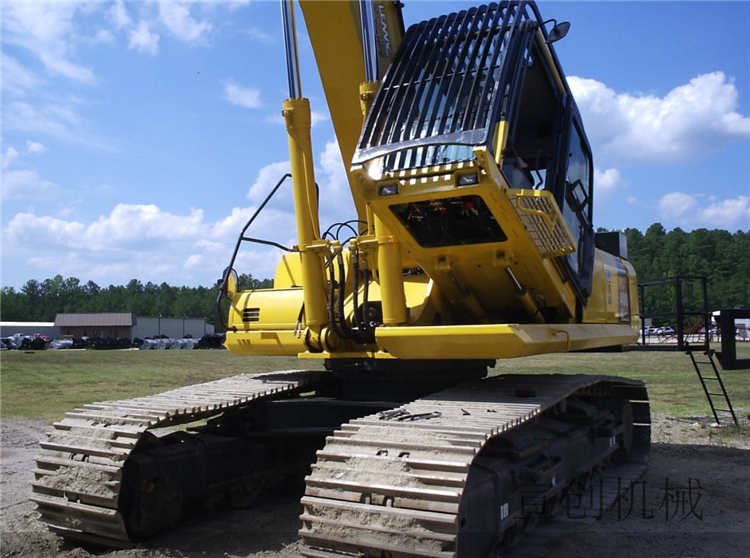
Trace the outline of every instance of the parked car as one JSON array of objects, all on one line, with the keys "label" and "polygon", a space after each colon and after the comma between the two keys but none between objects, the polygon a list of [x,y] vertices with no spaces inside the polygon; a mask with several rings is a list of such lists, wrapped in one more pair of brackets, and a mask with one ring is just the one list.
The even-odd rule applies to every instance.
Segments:
[{"label": "parked car", "polygon": [[11,337],[7,337],[0,339],[0,344],[4,350],[7,349],[13,349],[17,348],[17,346],[13,338]]},{"label": "parked car", "polygon": [[675,331],[672,327],[666,326],[667,327],[662,327],[657,329],[655,333],[656,335],[661,336],[666,336],[675,335]]}]

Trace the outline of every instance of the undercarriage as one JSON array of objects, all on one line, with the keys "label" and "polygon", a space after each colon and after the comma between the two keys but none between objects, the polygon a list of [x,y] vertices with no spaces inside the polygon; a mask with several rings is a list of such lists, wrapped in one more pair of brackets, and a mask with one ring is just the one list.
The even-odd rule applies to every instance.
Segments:
[{"label": "undercarriage", "polygon": [[385,401],[374,388],[375,399],[347,392],[340,373],[295,371],[234,377],[131,400],[92,404],[67,414],[43,443],[35,474],[33,500],[52,531],[81,543],[124,548],[176,525],[232,507],[244,507],[285,487],[305,483],[301,532],[307,556],[487,556],[518,541],[539,516],[553,514],[570,488],[584,484],[599,470],[612,462],[626,460],[645,465],[650,433],[647,395],[642,383],[613,377],[570,375],[525,376],[511,375],[471,380],[410,401]]}]

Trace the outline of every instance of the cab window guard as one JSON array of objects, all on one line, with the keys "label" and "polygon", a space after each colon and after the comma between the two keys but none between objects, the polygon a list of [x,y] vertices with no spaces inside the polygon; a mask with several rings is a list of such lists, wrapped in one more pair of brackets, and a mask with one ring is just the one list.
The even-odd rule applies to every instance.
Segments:
[{"label": "cab window guard", "polygon": [[364,128],[353,163],[357,164],[398,152],[408,152],[384,162],[394,167],[432,166],[445,163],[444,155],[464,157],[462,149],[453,146],[454,153],[433,146],[487,145],[492,136],[493,123],[498,120],[513,64],[506,64],[506,60],[516,60],[523,45],[521,39],[528,28],[544,28],[533,4],[513,1],[478,7],[419,23],[410,27],[375,99]]}]

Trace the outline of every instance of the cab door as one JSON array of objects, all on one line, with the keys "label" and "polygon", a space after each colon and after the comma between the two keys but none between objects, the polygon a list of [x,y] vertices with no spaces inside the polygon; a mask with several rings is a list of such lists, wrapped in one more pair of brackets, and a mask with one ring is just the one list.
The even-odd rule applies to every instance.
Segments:
[{"label": "cab door", "polygon": [[582,125],[580,116],[573,100],[569,98],[567,112],[567,130],[563,137],[565,147],[562,152],[555,196],[578,249],[575,253],[561,257],[562,264],[578,295],[580,302],[584,307],[591,292],[591,286],[594,258],[593,203],[593,165],[590,147]]}]

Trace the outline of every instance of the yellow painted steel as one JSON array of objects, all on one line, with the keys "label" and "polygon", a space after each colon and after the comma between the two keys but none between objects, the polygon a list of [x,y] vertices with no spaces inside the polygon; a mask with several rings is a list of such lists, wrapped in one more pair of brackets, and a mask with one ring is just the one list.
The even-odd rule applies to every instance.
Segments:
[{"label": "yellow painted steel", "polygon": [[302,274],[300,257],[298,253],[283,254],[276,270],[274,277],[274,288],[281,289],[295,287],[302,287]]},{"label": "yellow painted steel", "polygon": [[[349,168],[362,128],[359,86],[365,79],[364,59],[360,30],[359,2],[307,0],[299,0],[316,60],[318,71],[324,90],[337,140],[346,169],[359,221],[366,221],[365,203],[359,193],[357,184],[352,178]],[[378,42],[378,53],[381,73],[386,70],[402,39],[403,27],[394,1],[375,1],[376,17],[376,27],[379,31]]]},{"label": "yellow painted steel", "polygon": [[304,98],[284,100],[282,113],[285,119],[288,135],[298,241],[301,262],[302,282],[304,289],[305,308],[304,313],[305,325],[316,334],[320,334],[323,326],[328,323],[326,282],[321,252],[328,251],[328,242],[320,240],[320,228],[318,220],[318,207],[315,183],[311,141],[310,137],[311,117],[309,101]]},{"label": "yellow painted steel", "polygon": [[[403,272],[404,266],[402,261],[400,245],[397,238],[392,235],[385,222],[368,210],[368,223],[373,223],[377,244],[377,275],[382,294],[382,301],[383,323],[387,326],[397,326],[407,322],[407,310],[404,289]],[[379,86],[379,82],[365,82],[360,85],[360,98],[363,117],[367,116]]]},{"label": "yellow painted steel", "polygon": [[[382,325],[377,326],[374,345],[333,338],[328,327],[328,291],[330,279],[323,264],[334,250],[341,250],[347,278],[335,288],[344,290],[345,319],[351,323],[353,314],[353,268],[350,250],[320,239],[310,140],[310,108],[306,99],[285,100],[284,115],[288,128],[300,252],[283,256],[276,271],[274,289],[234,294],[227,348],[241,354],[296,355],[306,358],[485,359],[506,358],[600,347],[634,342],[637,330],[637,281],[631,265],[626,261],[595,249],[593,292],[582,309],[560,260],[577,249],[554,197],[547,191],[511,188],[501,171],[509,127],[504,120],[496,124],[493,148],[474,148],[474,160],[383,174],[375,160],[349,169],[366,113],[380,84],[364,83],[364,70],[357,3],[302,0],[301,4],[360,221],[367,221],[367,230],[349,245],[367,259],[373,278],[369,286],[369,302],[382,310]],[[391,207],[425,201],[435,205],[470,196],[480,196],[507,239],[501,241],[436,247],[422,247]],[[375,1],[381,71],[401,40],[398,12],[390,0]],[[475,184],[460,186],[459,177],[476,174]],[[563,91],[563,79],[548,59],[555,80]],[[396,186],[397,195],[381,195],[382,186]],[[544,56],[550,58],[548,47],[537,37]],[[357,296],[361,304],[365,287],[360,283]]]},{"label": "yellow painted steel", "polygon": [[225,346],[230,352],[240,355],[255,356],[261,355],[272,356],[295,356],[307,350],[303,337],[298,336],[293,330],[270,330],[250,331],[239,333],[228,333]]},{"label": "yellow painted steel", "polygon": [[235,328],[241,331],[259,331],[264,329],[277,330],[287,329],[291,330],[296,329],[304,300],[303,289],[299,288],[278,289],[274,288],[244,291],[234,297],[229,316],[230,324]]},{"label": "yellow painted steel", "polygon": [[506,144],[509,129],[507,121],[501,120],[496,124],[493,144],[495,155],[495,161],[499,166],[502,162],[502,154]]},{"label": "yellow painted steel", "polygon": [[547,325],[525,324],[494,324],[490,325],[438,326],[399,328],[378,328],[377,333],[378,346],[392,356],[405,359],[503,359],[542,354],[595,348],[634,342],[635,337],[629,324],[569,324]]},{"label": "yellow painted steel", "polygon": [[406,299],[404,290],[403,271],[400,246],[396,238],[391,235],[385,224],[376,215],[375,220],[375,228],[378,247],[377,257],[378,267],[378,276],[382,294],[383,323],[387,326],[396,326],[406,323],[407,319]]},{"label": "yellow painted steel", "polygon": [[552,192],[545,190],[534,190],[523,189],[509,192],[509,198],[521,221],[527,233],[531,238],[539,253],[540,257],[547,258],[568,255],[576,251],[576,246],[572,235]]},{"label": "yellow painted steel", "polygon": [[364,82],[359,86],[360,102],[360,106],[363,118],[364,117],[365,119],[368,114],[380,85],[380,81],[375,81],[373,82]]},{"label": "yellow painted steel", "polygon": [[[560,323],[573,321],[576,310],[576,296],[560,264],[553,256],[572,252],[574,248],[559,208],[549,192],[510,189],[493,157],[483,150],[477,150],[477,159],[446,170],[440,167],[426,168],[373,179],[371,170],[366,164],[353,170],[362,185],[363,196],[370,204],[375,214],[400,241],[405,258],[414,260],[436,283],[458,313],[471,320],[481,322],[485,315],[494,309],[523,306],[516,295],[516,289],[504,268],[509,265],[521,285],[528,289],[531,297],[543,300],[544,306],[555,308]],[[453,198],[479,195],[487,206],[507,237],[506,241],[435,247],[422,247],[391,209],[392,205],[413,203],[428,200],[432,203],[448,203]],[[477,174],[477,184],[460,187],[458,177],[466,174]],[[385,185],[397,185],[398,196],[380,196],[380,188]],[[538,207],[525,207],[526,200],[544,203]],[[510,263],[505,262],[507,254],[513,254]],[[534,225],[534,230],[529,230],[530,223]]]}]

